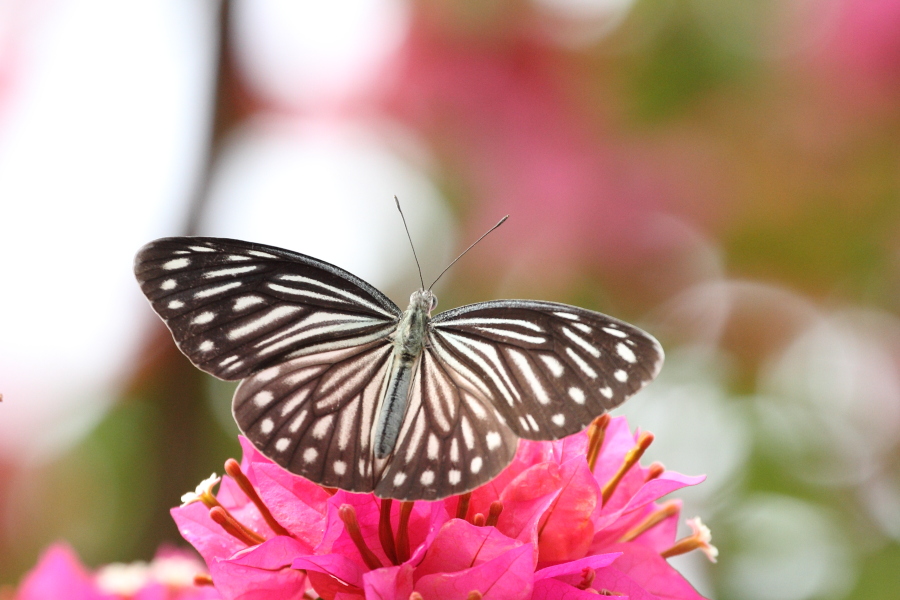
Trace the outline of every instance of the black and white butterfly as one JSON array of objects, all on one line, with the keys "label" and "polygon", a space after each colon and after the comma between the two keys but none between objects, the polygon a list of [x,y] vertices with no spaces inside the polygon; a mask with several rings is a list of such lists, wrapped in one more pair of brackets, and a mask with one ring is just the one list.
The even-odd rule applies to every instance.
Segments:
[{"label": "black and white butterfly", "polygon": [[663,362],[663,350],[654,338],[634,326],[596,312],[548,301],[504,300],[472,304],[430,316],[438,301],[430,290],[415,291],[405,312],[370,284],[329,263],[283,249],[237,240],[197,237],[162,238],[144,246],[136,256],[134,270],[143,291],[171,331],[179,348],[197,367],[224,380],[242,380],[233,399],[233,414],[240,428],[261,452],[288,470],[325,486],[403,500],[438,499],[472,490],[493,478],[513,459],[519,438],[550,441],[583,430],[595,417],[622,403],[656,376]]}]

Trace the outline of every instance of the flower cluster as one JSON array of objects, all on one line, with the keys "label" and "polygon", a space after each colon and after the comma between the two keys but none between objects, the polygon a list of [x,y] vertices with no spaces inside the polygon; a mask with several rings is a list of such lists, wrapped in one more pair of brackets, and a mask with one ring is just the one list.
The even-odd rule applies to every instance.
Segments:
[{"label": "flower cluster", "polygon": [[229,461],[217,495],[211,491],[219,479],[212,477],[184,498],[186,504],[171,511],[181,533],[205,558],[215,588],[226,599],[244,598],[349,600],[362,598],[383,600],[470,599],[527,600],[588,598],[600,594],[647,600],[656,598],[698,600],[703,598],[665,559],[698,548],[714,561],[717,550],[709,544],[709,531],[697,519],[689,522],[695,533],[676,541],[676,531],[681,506],[679,501],[656,502],[668,493],[704,480],[668,471],[658,462],[644,468],[638,461],[654,437],[648,433],[632,434],[624,418],[602,416],[584,432],[555,442],[521,441],[515,460],[495,480],[467,494],[436,502],[395,502],[370,495],[325,489],[278,467],[242,439],[244,462]]},{"label": "flower cluster", "polygon": [[92,573],[86,570],[72,550],[63,544],[55,544],[45,551],[37,565],[25,578],[13,598],[17,600],[54,600],[64,598],[71,600],[221,600],[220,594],[211,586],[202,566],[195,556],[177,550],[161,550],[151,563],[110,564]]}]

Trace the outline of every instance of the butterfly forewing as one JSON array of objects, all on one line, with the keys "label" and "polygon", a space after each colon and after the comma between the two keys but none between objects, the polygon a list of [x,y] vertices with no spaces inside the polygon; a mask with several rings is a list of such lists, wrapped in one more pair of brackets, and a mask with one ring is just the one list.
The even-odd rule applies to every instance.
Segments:
[{"label": "butterfly forewing", "polygon": [[278,248],[234,240],[199,238],[164,238],[147,244],[136,256],[134,270],[143,291],[172,332],[178,346],[196,366],[223,379],[241,379],[262,368],[298,356],[357,346],[382,339],[394,330],[400,309],[379,291],[355,276],[326,262]]},{"label": "butterfly forewing", "polygon": [[582,430],[597,416],[622,403],[656,376],[663,362],[663,351],[656,340],[636,327],[599,313],[557,303],[513,300],[488,302],[466,306],[439,314],[433,320],[433,331],[430,342],[437,356],[490,398],[510,429],[520,437],[539,440],[557,439]]}]

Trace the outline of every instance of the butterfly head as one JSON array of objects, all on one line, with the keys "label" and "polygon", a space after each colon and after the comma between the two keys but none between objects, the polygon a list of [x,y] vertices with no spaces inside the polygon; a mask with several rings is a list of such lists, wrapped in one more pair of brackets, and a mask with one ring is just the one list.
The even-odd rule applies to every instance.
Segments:
[{"label": "butterfly head", "polygon": [[410,297],[410,306],[429,314],[438,306],[438,297],[430,290],[419,290],[412,293]]}]

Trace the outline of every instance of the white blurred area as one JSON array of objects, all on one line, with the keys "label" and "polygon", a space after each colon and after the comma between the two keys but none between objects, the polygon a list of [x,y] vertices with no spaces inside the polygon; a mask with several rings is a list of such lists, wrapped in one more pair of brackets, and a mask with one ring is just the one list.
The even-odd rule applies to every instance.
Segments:
[{"label": "white blurred area", "polygon": [[0,453],[7,453],[18,462],[50,457],[84,434],[101,415],[133,358],[143,330],[145,310],[130,269],[135,250],[150,238],[177,231],[205,156],[213,78],[216,5],[204,0],[69,0],[12,3],[3,16],[16,21],[3,29],[6,35],[0,60],[8,76],[0,105],[0,340]]},{"label": "white blurred area", "polygon": [[386,67],[404,40],[409,28],[410,8],[406,0],[344,0],[340,2],[308,2],[293,0],[236,0],[233,4],[230,25],[233,31],[236,57],[245,78],[255,91],[272,103],[288,108],[330,112],[340,111],[355,100],[363,103],[383,86],[388,75]]},{"label": "white blurred area", "polygon": [[[133,364],[138,346],[153,318],[130,273],[134,251],[152,238],[180,234],[207,157],[216,61],[216,33],[219,5],[208,0],[135,1],[65,0],[7,2],[0,14],[16,20],[14,27],[0,27],[0,69],[15,76],[0,91],[0,279],[3,283],[0,324],[0,450],[20,464],[51,458],[82,437],[103,415]],[[453,240],[448,213],[430,176],[427,152],[409,134],[370,116],[365,108],[336,115],[313,109],[341,104],[341,98],[362,97],[407,34],[407,4],[360,0],[342,7],[269,1],[235,3],[231,14],[236,61],[252,93],[274,105],[230,135],[212,172],[211,189],[200,226],[202,234],[235,237],[279,245],[331,261],[382,287],[416,282],[415,267],[392,196],[400,196],[427,276],[447,259]],[[304,109],[302,114],[283,110],[286,105]]]}]

